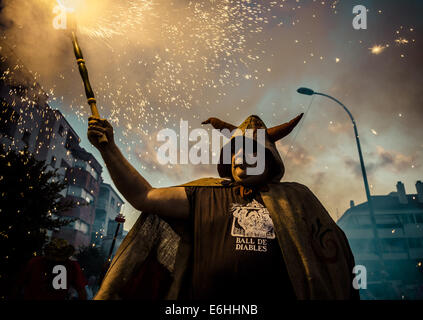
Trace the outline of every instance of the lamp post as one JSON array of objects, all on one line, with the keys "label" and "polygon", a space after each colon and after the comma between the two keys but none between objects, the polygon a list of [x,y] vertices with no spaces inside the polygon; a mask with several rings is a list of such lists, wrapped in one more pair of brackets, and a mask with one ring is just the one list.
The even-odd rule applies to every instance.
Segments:
[{"label": "lamp post", "polygon": [[116,216],[115,220],[117,223],[117,225],[112,243],[109,251],[109,255],[107,261],[110,265],[111,259],[119,231],[121,223],[122,225],[125,221],[125,220],[124,216],[121,213]]},{"label": "lamp post", "polygon": [[120,225],[125,223],[124,222],[126,221],[124,215],[120,213],[116,216],[115,220],[117,224],[115,232],[114,237],[111,244],[108,257],[103,267],[103,269],[100,275],[98,283],[101,285],[102,281],[108,270],[111,264],[111,257],[112,257],[116,241],[119,233]]},{"label": "lamp post", "polygon": [[358,151],[365,190],[368,203],[369,212],[373,231],[378,251],[378,255],[380,259],[383,266],[382,252],[381,249],[382,249],[378,235],[376,226],[374,210],[368,183],[367,175],[364,163],[358,132],[355,120],[351,113],[344,104],[343,105],[340,101],[333,97],[323,93],[316,92],[311,89],[302,87],[296,90],[298,93],[306,95],[318,95],[326,97],[334,101],[340,105],[346,111],[350,118],[353,124],[354,132]]}]

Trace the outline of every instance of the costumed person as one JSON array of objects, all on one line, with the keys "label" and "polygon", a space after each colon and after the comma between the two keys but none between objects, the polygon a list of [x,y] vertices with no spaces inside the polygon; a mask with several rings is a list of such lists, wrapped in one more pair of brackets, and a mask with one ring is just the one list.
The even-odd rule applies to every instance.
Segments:
[{"label": "costumed person", "polygon": [[[70,300],[75,299],[72,295],[72,290],[76,291],[77,299],[82,300],[86,300],[86,294],[85,287],[87,283],[78,262],[70,259],[74,252],[74,247],[63,239],[55,238],[45,245],[44,250],[44,256],[40,256],[32,258],[22,272],[17,284],[18,290],[23,290],[23,300]],[[66,289],[56,289],[53,285],[53,280],[58,274],[53,272],[54,266],[61,265],[66,268]]]},{"label": "costumed person", "polygon": [[[286,170],[274,143],[289,134],[301,119],[302,114],[289,122],[269,129],[258,116],[250,116],[238,127],[212,117],[202,124],[212,124],[215,129],[228,129],[233,134],[227,144],[221,149],[220,161],[217,167],[220,178],[204,178],[180,186],[164,188],[154,188],[140,175],[124,157],[114,142],[112,125],[105,119],[89,118],[88,138],[101,154],[117,188],[132,206],[142,212],[136,223],[122,242],[101,285],[95,299],[170,299],[190,300],[207,299],[251,300],[328,299],[359,299],[359,292],[352,287],[354,259],[345,235],[311,191],[302,184],[280,181]],[[263,173],[250,175],[247,170],[254,167],[246,159],[256,157],[259,145],[265,150]],[[264,129],[264,142],[257,138],[257,129]],[[222,161],[226,150],[230,152],[230,162]],[[244,148],[248,139],[252,140],[254,149]],[[108,143],[100,144],[101,135],[106,135]],[[252,137],[246,137],[247,128],[255,132]],[[236,144],[238,138],[244,139],[244,143]]]}]

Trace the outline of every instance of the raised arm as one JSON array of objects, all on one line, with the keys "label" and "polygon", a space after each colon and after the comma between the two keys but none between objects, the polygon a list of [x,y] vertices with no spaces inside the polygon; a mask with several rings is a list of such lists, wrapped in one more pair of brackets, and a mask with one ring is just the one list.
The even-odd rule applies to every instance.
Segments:
[{"label": "raised arm", "polygon": [[[119,191],[130,204],[139,211],[147,211],[164,217],[179,218],[187,218],[189,213],[189,205],[187,197],[183,187],[157,188],[153,188],[127,160],[116,145],[114,141],[113,128],[107,120],[90,117],[88,128],[88,139],[100,152],[115,185]],[[106,135],[108,142],[100,144],[99,140],[102,135]]]}]

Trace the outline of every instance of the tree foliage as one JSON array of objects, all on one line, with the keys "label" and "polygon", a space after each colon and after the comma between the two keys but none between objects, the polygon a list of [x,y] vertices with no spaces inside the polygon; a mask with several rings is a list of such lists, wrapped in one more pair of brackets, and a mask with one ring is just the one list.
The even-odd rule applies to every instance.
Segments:
[{"label": "tree foliage", "polygon": [[56,170],[48,170],[45,161],[38,161],[28,150],[18,151],[10,150],[6,151],[0,146],[0,282],[0,298],[4,299],[13,284],[17,274],[29,259],[34,256],[40,255],[43,246],[47,240],[46,232],[65,225],[73,220],[62,218],[55,215],[72,208],[75,204],[70,201],[65,201],[60,192],[65,188],[66,184]]}]

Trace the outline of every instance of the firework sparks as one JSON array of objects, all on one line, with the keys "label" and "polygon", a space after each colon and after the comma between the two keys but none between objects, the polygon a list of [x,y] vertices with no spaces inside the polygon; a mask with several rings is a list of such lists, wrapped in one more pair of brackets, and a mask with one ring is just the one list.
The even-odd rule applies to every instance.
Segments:
[{"label": "firework sparks", "polygon": [[79,33],[86,35],[91,38],[96,38],[109,39],[115,36],[121,36],[131,30],[139,30],[143,24],[145,14],[152,9],[152,0],[132,0],[116,2],[109,0],[56,0],[59,5],[68,12],[73,14],[78,26]]},{"label": "firework sparks", "polygon": [[[98,98],[111,103],[111,109],[108,115],[107,110],[101,112],[115,124],[120,125],[124,136],[147,135],[165,125],[170,125],[177,120],[177,107],[189,109],[200,102],[194,98],[200,96],[206,91],[213,92],[218,96],[225,96],[228,89],[238,86],[244,80],[260,82],[256,65],[265,51],[261,48],[264,43],[257,43],[257,49],[247,49],[248,39],[254,34],[260,34],[269,18],[265,14],[268,9],[276,4],[253,6],[249,5],[249,1],[195,2],[174,4],[159,0],[152,1],[134,0],[108,6],[102,2],[100,8],[97,1],[88,1],[83,5],[87,12],[99,12],[94,20],[85,19],[83,9],[77,17],[79,34],[92,38],[110,39],[116,48],[116,38],[123,49],[118,54],[119,59],[128,57],[126,65],[117,66],[112,79],[105,74],[104,80],[96,83],[96,90]],[[128,75],[136,69],[141,74],[149,74],[147,81],[129,82]],[[86,116],[79,107],[80,96],[72,101],[71,109],[82,118]],[[139,52],[138,58],[134,58],[125,48],[128,43]],[[211,101],[205,101],[205,107],[211,104]],[[246,73],[239,73],[240,68],[244,69]],[[87,9],[90,4],[95,9]],[[266,66],[267,73],[272,70]],[[154,47],[154,51],[149,48]]]},{"label": "firework sparks", "polygon": [[372,47],[368,49],[370,50],[372,54],[377,55],[381,54],[386,48],[386,46],[379,45],[375,45]]},{"label": "firework sparks", "polygon": [[[304,12],[312,13],[317,21],[323,11],[335,13],[339,0],[312,5],[312,11],[297,2],[276,1],[266,2],[246,0],[199,1],[137,0],[118,1],[110,0],[43,0],[52,4],[58,3],[76,15],[79,37],[92,73],[100,114],[111,121],[119,130],[124,138],[119,141],[127,147],[128,152],[147,137],[151,137],[159,128],[177,126],[182,109],[190,109],[189,115],[197,121],[201,114],[210,112],[234,91],[246,84],[260,88],[264,87],[264,78],[274,74],[277,68],[262,62],[275,54],[268,44],[280,40],[273,39],[265,33],[266,25],[280,29],[301,27],[304,22],[297,18]],[[69,114],[75,115],[82,121],[86,121],[88,114],[81,89],[77,94],[64,92],[62,87],[77,70],[75,65],[72,70],[62,70],[52,90],[47,88],[51,103]],[[295,36],[288,39],[299,53],[303,50],[305,54],[297,60],[306,66],[318,63],[330,63],[341,65],[348,63],[348,57],[328,55],[309,39]],[[391,42],[403,45],[414,42],[412,37],[405,28],[401,34],[397,33]],[[379,54],[387,48],[387,44],[370,47],[371,54]],[[240,110],[249,103],[242,100],[234,104],[235,110]],[[360,41],[364,50],[373,44]],[[108,66],[102,67],[104,61],[110,62]],[[89,45],[84,43],[88,39],[93,40]],[[75,91],[81,87],[77,84]]]},{"label": "firework sparks", "polygon": [[[272,23],[278,26],[281,18],[291,9],[302,10],[301,6],[269,2],[252,4],[250,0],[200,1],[136,0],[121,1],[107,0],[44,0],[41,4],[59,5],[72,13],[76,21],[79,38],[83,44],[88,64],[93,71],[93,79],[100,114],[111,121],[119,130],[123,137],[117,139],[129,149],[163,127],[171,127],[178,123],[181,109],[191,109],[192,118],[198,120],[200,111],[194,107],[201,107],[201,112],[208,112],[234,89],[248,82],[261,89],[264,85],[262,77],[272,71],[271,66],[261,63],[267,55],[266,46],[272,39],[262,35],[266,25]],[[72,95],[65,94],[65,105],[61,89],[62,85],[58,82],[51,90],[45,89],[53,106],[61,106],[84,123],[88,115],[82,91]],[[58,81],[67,81],[77,69],[73,65],[73,70],[57,76]],[[98,61],[103,60],[113,59],[107,67],[102,69]],[[88,39],[94,40],[91,45],[83,43]],[[92,60],[95,49],[98,60]],[[302,23],[295,18],[295,25]],[[277,10],[273,16],[268,13]]]},{"label": "firework sparks", "polygon": [[395,41],[398,45],[407,44],[410,42],[406,39],[404,38],[399,37],[401,38],[396,39]]}]

